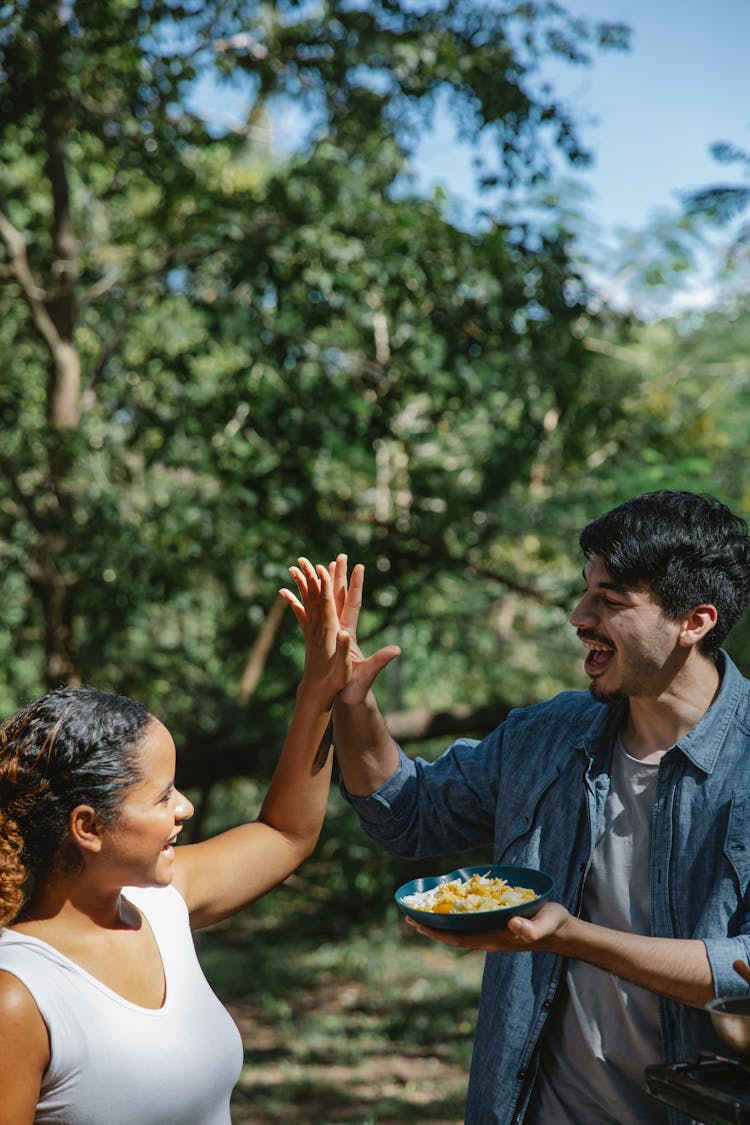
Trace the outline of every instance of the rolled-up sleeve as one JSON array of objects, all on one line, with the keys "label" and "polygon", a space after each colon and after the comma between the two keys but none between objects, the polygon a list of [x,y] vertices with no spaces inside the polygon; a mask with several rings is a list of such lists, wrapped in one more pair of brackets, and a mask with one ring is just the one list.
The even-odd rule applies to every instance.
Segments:
[{"label": "rolled-up sleeve", "polygon": [[472,739],[458,739],[433,763],[420,758],[409,759],[399,748],[399,763],[391,777],[377,790],[367,797],[354,797],[342,785],[342,792],[359,816],[363,829],[379,845],[399,855],[417,858],[439,855],[492,843],[498,787],[498,731],[480,742]]},{"label": "rolled-up sleeve", "polygon": [[354,809],[365,831],[377,842],[385,847],[389,847],[389,840],[398,838],[402,832],[401,824],[410,820],[415,797],[416,781],[416,763],[407,757],[399,746],[399,760],[396,770],[377,790],[365,797],[350,794],[341,780],[340,787],[342,794]]},{"label": "rolled-up sleeve", "polygon": [[748,988],[747,983],[733,970],[733,961],[740,960],[750,964],[750,935],[743,935],[733,938],[703,939],[712,973],[715,996],[746,995]]}]

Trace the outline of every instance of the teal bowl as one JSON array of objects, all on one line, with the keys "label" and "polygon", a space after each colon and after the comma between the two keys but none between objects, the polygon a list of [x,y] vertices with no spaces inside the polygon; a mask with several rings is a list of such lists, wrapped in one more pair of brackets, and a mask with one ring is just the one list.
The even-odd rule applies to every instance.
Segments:
[{"label": "teal bowl", "polygon": [[[554,879],[541,870],[523,867],[491,865],[480,865],[460,868],[443,875],[417,878],[400,886],[394,895],[396,903],[405,914],[421,924],[439,930],[474,932],[504,928],[510,918],[517,915],[530,916],[536,913],[554,889]],[[474,874],[504,879],[511,886],[520,886],[536,892],[537,898],[524,903],[494,910],[449,914],[420,910],[405,903],[404,899],[412,894],[428,891],[441,884],[458,878],[465,882]]]}]

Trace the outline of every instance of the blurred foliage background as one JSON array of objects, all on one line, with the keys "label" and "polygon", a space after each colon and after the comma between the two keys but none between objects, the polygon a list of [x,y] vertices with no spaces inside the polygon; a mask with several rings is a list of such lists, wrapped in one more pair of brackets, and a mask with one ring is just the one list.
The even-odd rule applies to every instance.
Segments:
[{"label": "blurred foliage background", "polygon": [[[628,28],[579,20],[558,4],[488,4],[480,0],[194,0],[20,0],[0,5],[0,709],[4,716],[51,685],[87,682],[136,696],[172,728],[180,751],[179,782],[196,796],[195,836],[253,815],[283,739],[302,662],[301,639],[276,594],[299,553],[326,562],[342,549],[368,569],[362,645],[399,642],[404,652],[379,689],[394,732],[409,752],[433,753],[455,734],[482,735],[511,707],[581,684],[580,655],[566,615],[581,578],[576,536],[584,523],[629,494],[665,486],[713,492],[744,515],[750,508],[744,459],[750,387],[747,152],[717,144],[718,183],[686,198],[681,211],[603,251],[589,236],[584,204],[559,169],[561,154],[573,172],[588,161],[569,113],[539,77],[545,58],[586,67],[602,50],[628,50]],[[334,929],[387,917],[399,866],[369,849],[336,792],[320,846],[297,880],[257,907],[260,931],[293,917]],[[447,111],[477,148],[476,173],[485,204],[469,223],[457,223],[448,198],[415,193],[411,155],[436,114]],[[712,307],[659,314],[708,252],[714,265]],[[289,152],[274,144],[274,116],[291,106],[305,125]],[[728,646],[746,672],[750,667],[750,627],[745,619]],[[222,114],[222,100],[241,91],[248,111],[241,122]]]}]

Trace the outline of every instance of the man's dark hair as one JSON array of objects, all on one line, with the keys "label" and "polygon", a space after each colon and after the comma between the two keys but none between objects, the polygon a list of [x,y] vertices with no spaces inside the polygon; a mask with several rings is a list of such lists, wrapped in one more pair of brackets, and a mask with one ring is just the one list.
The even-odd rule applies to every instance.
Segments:
[{"label": "man's dark hair", "polygon": [[716,625],[701,641],[700,648],[705,655],[713,655],[719,648],[750,599],[750,541],[746,522],[713,496],[674,490],[661,490],[638,496],[619,505],[587,525],[580,536],[580,545],[586,557],[600,556],[614,580],[630,590],[647,584],[658,598],[666,616],[675,618],[701,604],[714,604],[718,615]]}]

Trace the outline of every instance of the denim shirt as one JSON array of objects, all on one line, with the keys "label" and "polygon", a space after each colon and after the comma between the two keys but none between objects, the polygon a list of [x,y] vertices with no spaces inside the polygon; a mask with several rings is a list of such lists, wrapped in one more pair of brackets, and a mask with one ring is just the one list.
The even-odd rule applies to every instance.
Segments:
[{"label": "denim shirt", "polygon": [[[566,692],[545,703],[511,712],[505,722],[482,741],[459,739],[433,764],[401,755],[396,772],[374,793],[363,799],[345,793],[370,838],[399,855],[418,858],[492,845],[493,863],[541,868],[555,879],[554,897],[577,915],[609,789],[609,770],[615,736],[627,717],[627,701],[601,705],[587,692]],[[734,959],[750,960],[750,684],[723,652],[718,665],[723,678],[717,699],[699,721],[660,761],[654,809],[651,864],[652,936],[703,940],[711,967],[715,995],[745,994],[748,988],[731,967]],[[522,1122],[536,1071],[536,1048],[556,996],[565,965],[564,958],[550,953],[522,952],[486,956],[468,1093],[466,1125]],[[729,1052],[714,1034],[706,1012],[660,997],[662,1032],[664,1063],[695,1059],[701,1049]],[[670,1109],[670,1125],[687,1122],[690,1118]]]}]

